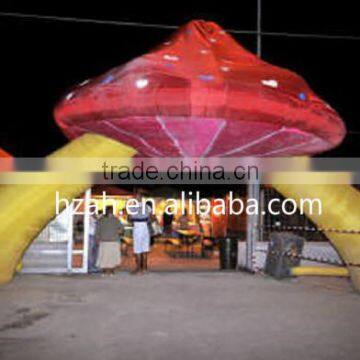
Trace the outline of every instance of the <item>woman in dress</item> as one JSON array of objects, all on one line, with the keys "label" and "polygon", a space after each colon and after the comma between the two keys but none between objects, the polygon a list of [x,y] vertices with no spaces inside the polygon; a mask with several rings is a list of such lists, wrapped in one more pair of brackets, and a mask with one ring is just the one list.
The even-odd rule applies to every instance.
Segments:
[{"label": "woman in dress", "polygon": [[96,233],[96,238],[99,245],[99,249],[97,261],[97,267],[101,269],[105,274],[114,274],[115,268],[119,266],[121,262],[120,241],[120,237],[124,232],[124,227],[120,222],[114,215],[111,207],[106,207],[104,215],[98,222]]}]

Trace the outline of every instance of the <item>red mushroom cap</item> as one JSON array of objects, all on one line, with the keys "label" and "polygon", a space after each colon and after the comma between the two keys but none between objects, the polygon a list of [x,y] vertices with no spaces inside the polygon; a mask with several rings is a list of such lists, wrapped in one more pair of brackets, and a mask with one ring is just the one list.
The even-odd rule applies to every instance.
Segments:
[{"label": "red mushroom cap", "polygon": [[135,59],[122,66],[113,69],[99,77],[81,84],[64,98],[55,109],[55,119],[68,138],[74,138],[88,132],[102,134],[134,147],[142,156],[283,156],[312,154],[324,151],[338,145],[345,135],[345,127],[338,114],[315,94],[301,77],[291,71],[268,64],[245,49],[215,23],[202,21],[192,21],[178,30],[169,41],[149,53]]}]

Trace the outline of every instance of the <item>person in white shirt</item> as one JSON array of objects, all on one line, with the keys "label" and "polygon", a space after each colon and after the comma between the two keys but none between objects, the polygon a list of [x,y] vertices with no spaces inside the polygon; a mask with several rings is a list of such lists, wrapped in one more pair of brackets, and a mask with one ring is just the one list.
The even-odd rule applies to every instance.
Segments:
[{"label": "person in white shirt", "polygon": [[133,249],[135,257],[135,261],[136,265],[135,270],[131,273],[136,274],[140,274],[144,273],[148,271],[148,254],[150,250],[150,233],[148,224],[151,214],[151,210],[148,205],[142,204],[141,198],[141,194],[138,190],[137,195],[138,205],[129,206],[129,217],[133,224]]}]

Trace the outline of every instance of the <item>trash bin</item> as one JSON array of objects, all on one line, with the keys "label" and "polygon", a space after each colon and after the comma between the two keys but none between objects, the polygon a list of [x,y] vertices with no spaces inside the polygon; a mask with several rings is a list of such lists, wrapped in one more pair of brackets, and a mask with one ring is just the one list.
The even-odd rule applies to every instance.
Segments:
[{"label": "trash bin", "polygon": [[219,239],[220,251],[220,269],[223,270],[232,270],[236,269],[237,265],[238,245],[238,239],[233,237],[225,237],[227,238],[223,238]]}]

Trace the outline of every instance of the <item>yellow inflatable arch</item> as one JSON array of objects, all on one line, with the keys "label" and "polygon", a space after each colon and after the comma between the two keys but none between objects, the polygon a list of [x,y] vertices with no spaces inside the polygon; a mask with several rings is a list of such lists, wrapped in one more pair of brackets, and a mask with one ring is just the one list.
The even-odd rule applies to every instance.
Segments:
[{"label": "yellow inflatable arch", "polygon": [[[72,199],[83,193],[91,185],[90,178],[88,183],[75,185],[60,184],[48,185],[4,185],[0,187],[0,283],[8,282],[12,277],[24,252],[31,242],[55,215],[54,199],[56,191],[60,191],[62,198]],[[360,193],[354,188],[350,186],[328,185],[276,185],[275,188],[286,197],[292,198],[299,202],[302,198],[319,198],[326,210],[321,216],[308,214],[309,218],[321,228],[360,229]],[[92,134],[88,134],[75,140],[51,155],[52,158],[61,157],[76,157],[80,158],[103,157],[116,157],[130,160],[135,154],[135,150],[117,142],[101,136]],[[327,233],[326,234],[348,266],[352,281],[356,289],[360,290],[360,234]]]},{"label": "yellow inflatable arch", "polygon": [[[61,194],[61,198],[70,200],[80,195],[92,185],[90,175],[88,178],[88,183],[74,184],[46,184],[46,177],[50,175],[46,173],[39,173],[38,179],[42,183],[31,185],[0,185],[0,283],[5,283],[11,280],[17,266],[21,259],[24,252],[33,240],[55,215],[55,195],[57,190]],[[125,162],[130,161],[132,156],[135,154],[135,150],[117,142],[101,136],[93,134],[86,134],[70,143],[50,156],[52,158],[98,158],[115,157],[124,159]]]},{"label": "yellow inflatable arch", "polygon": [[[306,214],[319,228],[333,228],[341,230],[360,230],[360,192],[350,185],[291,185],[278,185],[274,186],[280,193],[286,197],[294,199],[299,203],[301,199],[310,198],[317,198],[321,201],[323,211],[321,215]],[[334,246],[348,267],[353,284],[356,289],[360,291],[360,234],[356,234],[328,232],[325,234]]]}]

